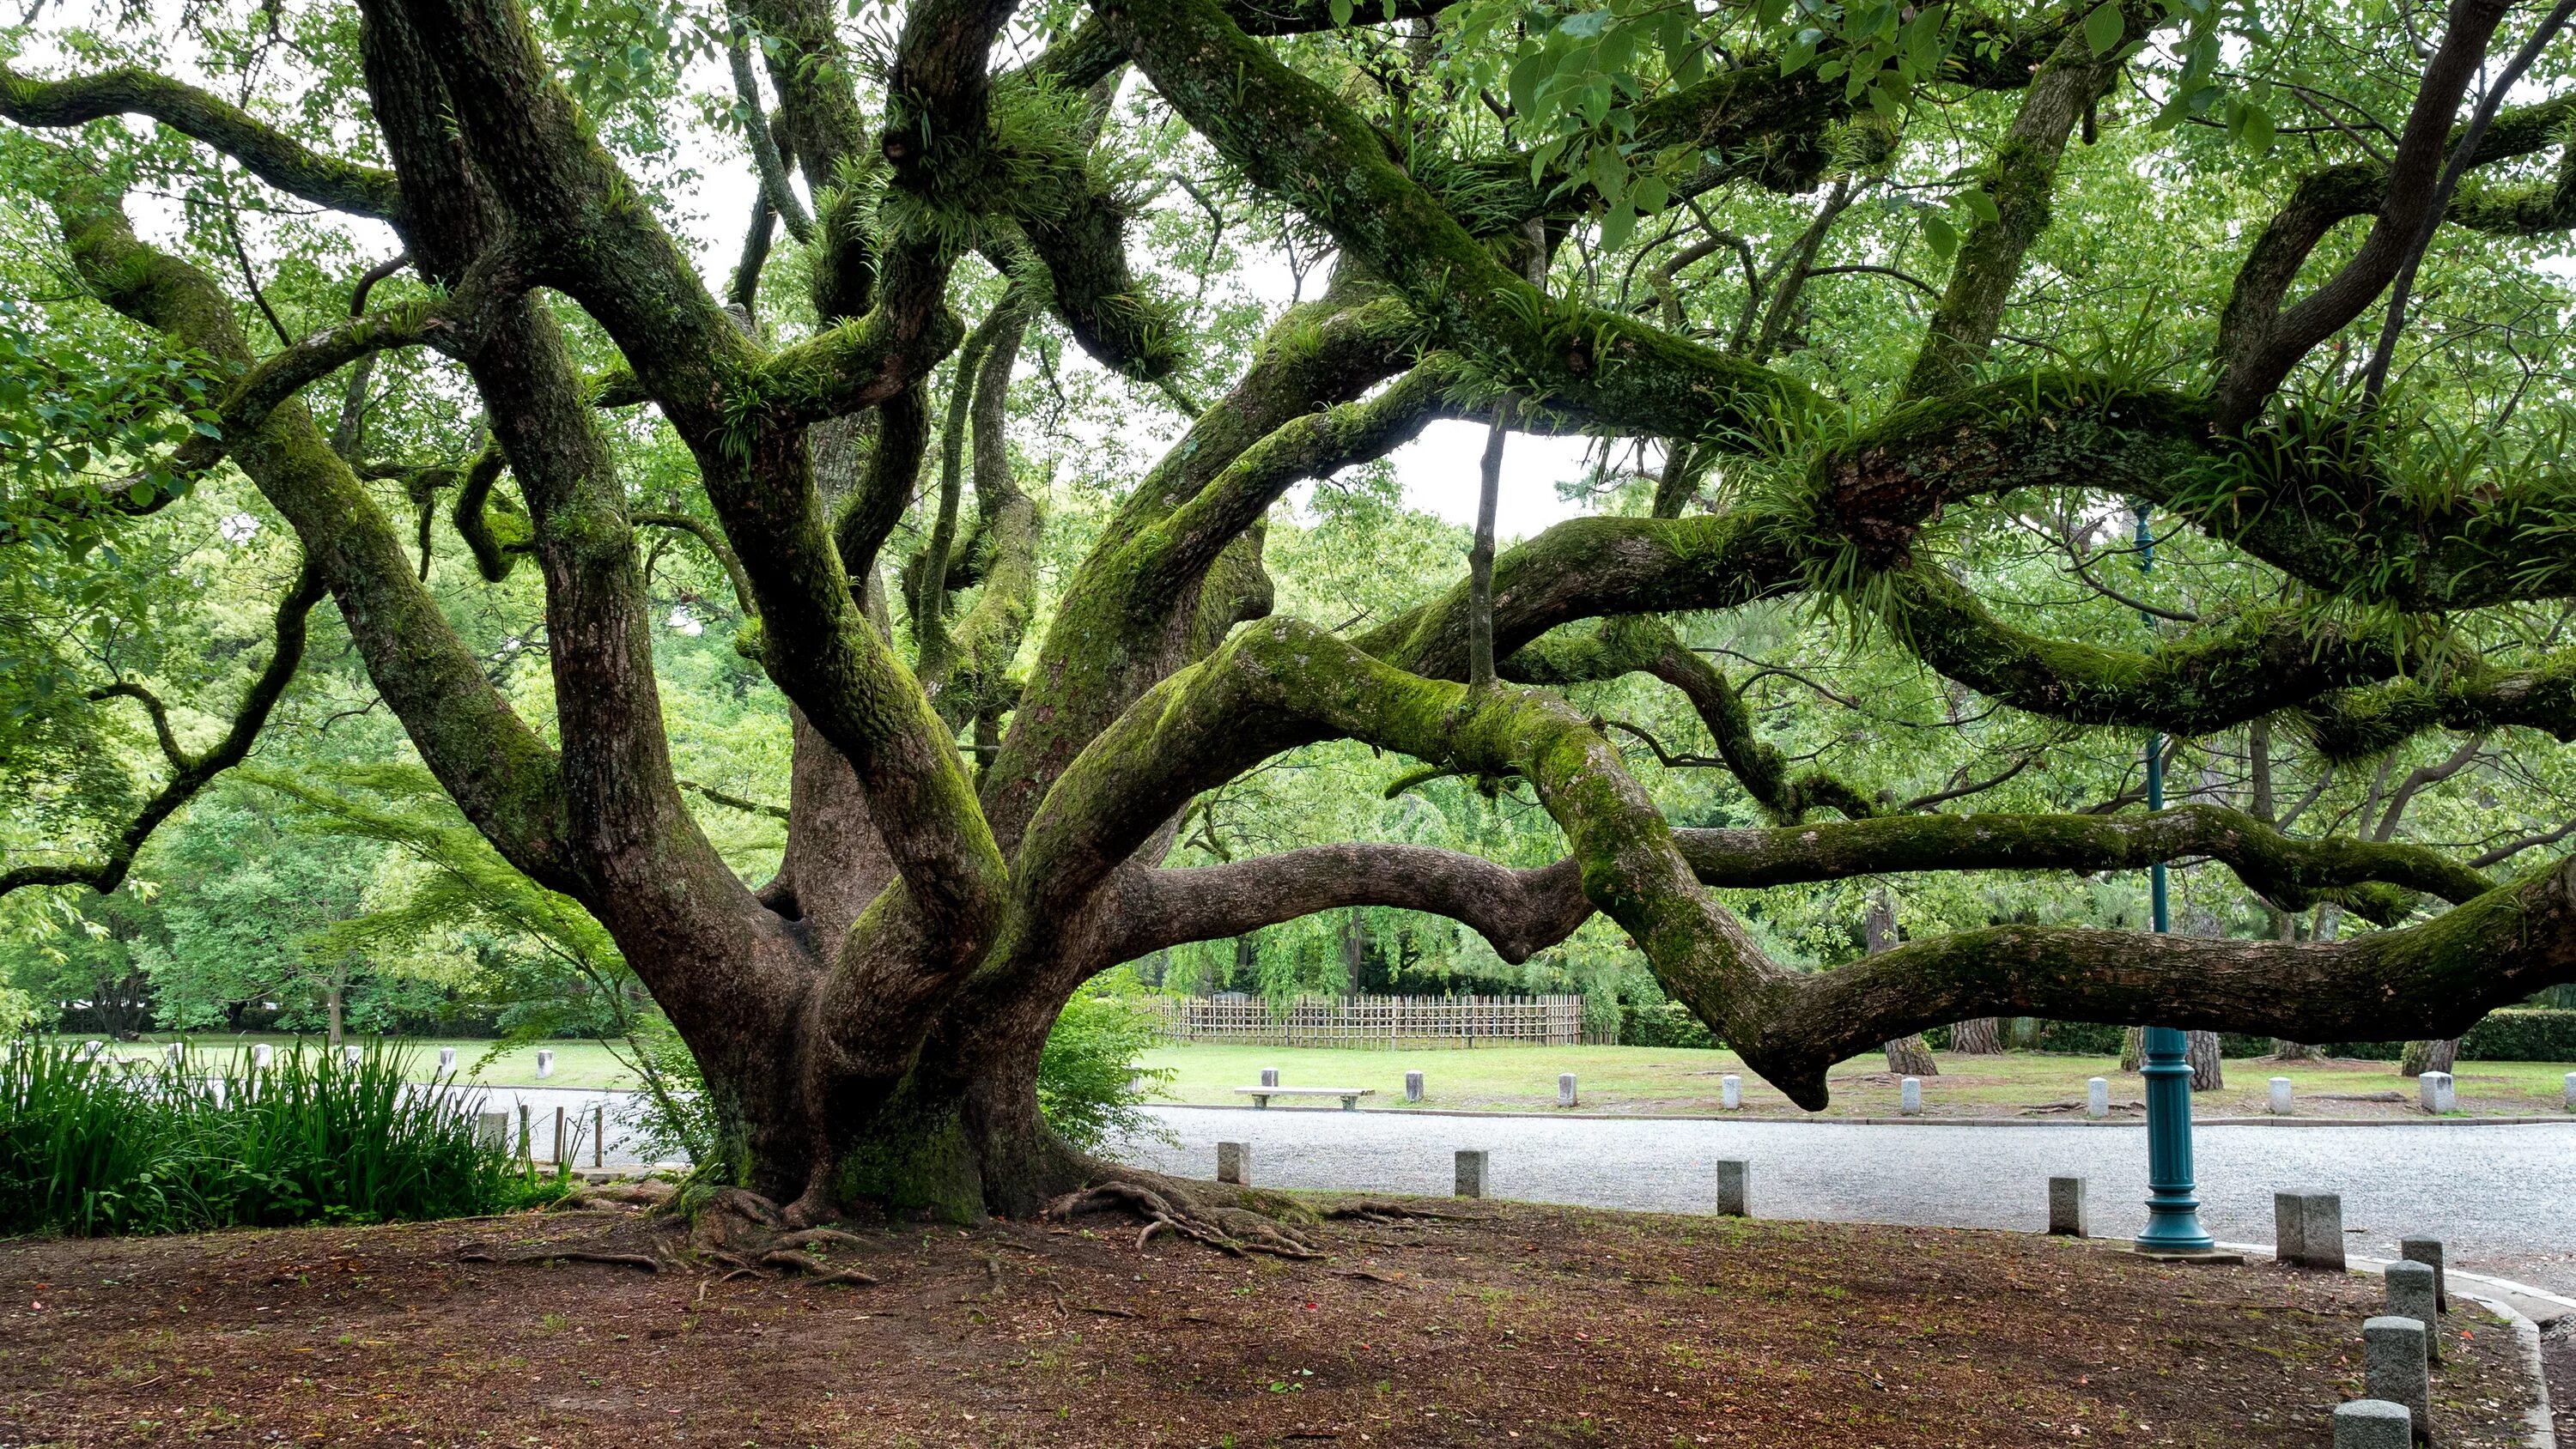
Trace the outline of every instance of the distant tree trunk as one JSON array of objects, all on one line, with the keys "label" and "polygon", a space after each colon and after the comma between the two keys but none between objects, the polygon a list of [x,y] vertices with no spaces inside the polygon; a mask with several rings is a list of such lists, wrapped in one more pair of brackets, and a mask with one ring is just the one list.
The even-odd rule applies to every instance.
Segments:
[{"label": "distant tree trunk", "polygon": [[1346,915],[1343,943],[1347,991],[1356,993],[1362,990],[1369,940],[1364,910],[1354,906]]},{"label": "distant tree trunk", "polygon": [[2220,1041],[2217,1033],[2206,1031],[2190,1031],[2186,1034],[2186,1059],[2193,1071],[2192,1091],[2199,1092],[2219,1090],[2224,1086]]},{"label": "distant tree trunk", "polygon": [[2417,1078],[2427,1071],[2449,1073],[2454,1069],[2459,1043],[2457,1039],[2443,1040],[2411,1040],[2405,1043],[2399,1067],[2400,1075]]},{"label": "distant tree trunk", "polygon": [[2000,1017],[1981,1017],[1960,1022],[1952,1027],[1951,1048],[1955,1054],[2001,1054],[2004,1050]]},{"label": "distant tree trunk", "polygon": [[[1918,1034],[1885,1042],[1884,1048],[1888,1069],[1892,1075],[1922,1077],[1939,1075],[1937,1063],[1922,1035]],[[1891,898],[1882,886],[1874,892],[1864,915],[1863,926],[1867,952],[1873,956],[1894,948],[1897,941]]]},{"label": "distant tree trunk", "polygon": [[2319,1059],[2321,1054],[2316,1047],[2275,1037],[2273,1059],[2280,1061],[2302,1061]]},{"label": "distant tree trunk", "polygon": [[341,981],[335,979],[326,987],[327,1033],[328,1046],[335,1052],[342,1046],[344,1027],[344,1003],[345,987]]},{"label": "distant tree trunk", "polygon": [[2124,1028],[2120,1058],[2120,1070],[2124,1073],[2138,1073],[2142,1067],[2144,1054],[2143,1039],[2143,1027],[2133,1027]]}]

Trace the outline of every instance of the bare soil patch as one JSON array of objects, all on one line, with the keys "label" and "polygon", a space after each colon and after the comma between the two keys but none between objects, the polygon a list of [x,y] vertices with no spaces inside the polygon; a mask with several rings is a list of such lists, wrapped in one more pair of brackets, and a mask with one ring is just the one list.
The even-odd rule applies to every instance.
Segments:
[{"label": "bare soil patch", "polygon": [[[826,1256],[879,1279],[877,1287],[595,1262],[506,1262],[545,1248],[616,1255],[669,1243],[630,1215],[579,1213],[454,1223],[0,1245],[0,1445],[996,1446],[1516,1445],[2031,1446],[2089,1440],[2132,1445],[2327,1446],[2331,1405],[2360,1392],[2360,1324],[2377,1303],[2376,1281],[2255,1266],[2194,1269],[2145,1263],[2098,1245],[1995,1232],[1645,1216],[1515,1205],[1420,1203],[1453,1218],[1325,1225],[1322,1260],[1235,1259],[1162,1235],[1140,1249],[1130,1220],[866,1228]],[[2516,1446],[2526,1392],[2511,1331],[2467,1307],[2446,1325],[2454,1356],[2436,1383],[2447,1444]]]}]

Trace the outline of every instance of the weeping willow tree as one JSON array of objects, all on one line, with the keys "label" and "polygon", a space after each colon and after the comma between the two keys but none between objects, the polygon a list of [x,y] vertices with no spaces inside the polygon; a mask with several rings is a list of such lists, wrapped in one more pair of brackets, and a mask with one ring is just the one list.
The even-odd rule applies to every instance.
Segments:
[{"label": "weeping willow tree", "polygon": [[[275,599],[272,660],[203,750],[160,729],[168,776],[93,856],[22,863],[5,885],[113,888],[155,825],[258,742],[325,600],[420,760],[499,859],[595,918],[702,1064],[742,1180],[816,1218],[855,1200],[1021,1214],[1100,1169],[1042,1125],[1035,1068],[1052,1022],[1080,983],[1118,962],[1321,913],[1383,905],[1453,917],[1515,961],[1606,915],[1682,1002],[1795,1102],[1820,1107],[1829,1065],[1943,1022],[2027,1015],[2335,1039],[2452,1036],[2488,1008],[2576,978],[2576,864],[2521,875],[2409,841],[2290,834],[2262,811],[2111,800],[1979,812],[1976,779],[1919,791],[1793,763],[1690,627],[1790,605],[1945,683],[1958,730],[2001,710],[2080,738],[2203,740],[2286,719],[2323,759],[2378,759],[2426,734],[2576,736],[2576,661],[2555,630],[2576,590],[2576,495],[2553,446],[2569,414],[2532,260],[2576,222],[2575,96],[2546,20],[2493,0],[2364,8],[2146,0],[1995,8],[1387,0],[1097,0],[1087,8],[922,0],[852,19],[820,0],[632,14],[505,0],[363,0],[302,11],[206,84],[56,46],[5,73],[12,204],[45,211],[86,298],[43,302],[66,330],[107,309],[203,383],[132,388],[131,417],[177,416],[13,487],[1,546],[21,555],[147,533],[213,470],[238,470],[301,551]],[[1717,895],[1905,873],[2116,871],[2213,861],[2284,912],[2329,902],[2386,927],[2305,943],[2006,923],[1916,936],[1827,971],[1788,970]],[[1264,524],[1292,488],[1383,457],[1443,418],[1487,429],[1486,519],[1465,575],[1397,615],[1352,621],[1278,614]],[[772,879],[746,882],[709,843],[674,768],[640,554],[676,543],[716,559],[747,621],[738,639],[793,712],[785,855]],[[1562,841],[1556,862],[1520,867],[1417,843],[1356,840],[1170,866],[1190,802],[1291,749],[1347,740],[1534,803]],[[1129,479],[1082,552],[1047,569],[1048,519],[1010,465],[1008,385],[1032,329],[1059,330],[1109,374],[1189,412],[1181,440]],[[1239,358],[1195,359],[1170,292],[1130,264],[1143,158],[1189,150],[1212,231],[1250,207],[1331,272]],[[653,138],[614,120],[602,74],[714,56],[759,181],[740,261],[702,277],[637,180]],[[156,243],[136,219],[146,174],[390,227],[400,255],[336,274],[342,317],[290,336],[242,253]],[[1650,444],[1656,461],[1633,503],[1494,547],[1495,459],[1533,433]],[[1675,828],[1640,774],[1667,746],[1570,701],[1619,678],[1672,691],[1760,822]],[[506,700],[455,624],[461,580],[423,578],[441,525],[493,581],[531,565],[542,582],[546,712]],[[488,431],[458,457],[385,460],[364,445],[373,374]],[[2082,522],[2054,594],[1997,594],[1977,555],[2054,517]],[[2132,511],[2210,563],[2197,607],[2120,564]],[[643,433],[685,450],[685,507],[650,509],[627,471]],[[94,704],[164,714],[138,685]],[[803,295],[761,290],[776,251]]]}]

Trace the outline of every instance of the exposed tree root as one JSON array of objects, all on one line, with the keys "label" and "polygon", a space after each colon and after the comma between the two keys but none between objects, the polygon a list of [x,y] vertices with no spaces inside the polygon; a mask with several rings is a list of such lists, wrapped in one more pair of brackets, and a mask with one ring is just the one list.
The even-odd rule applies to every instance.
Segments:
[{"label": "exposed tree root", "polygon": [[1467,1221],[1473,1220],[1460,1214],[1435,1211],[1389,1201],[1365,1200],[1320,1210],[1319,1216],[1328,1220],[1353,1220],[1381,1224],[1404,1220]]},{"label": "exposed tree root", "polygon": [[808,1254],[791,1249],[776,1249],[763,1254],[759,1261],[762,1266],[803,1273],[819,1284],[840,1283],[858,1286],[877,1286],[879,1280],[855,1269],[836,1269]]},{"label": "exposed tree root", "polygon": [[1287,1224],[1242,1208],[1220,1205],[1202,1205],[1132,1182],[1112,1181],[1067,1193],[1048,1204],[1042,1216],[1061,1221],[1086,1212],[1128,1211],[1146,1220],[1136,1242],[1140,1251],[1157,1232],[1167,1231],[1236,1257],[1255,1251],[1285,1258],[1313,1259],[1325,1256],[1314,1244]]},{"label": "exposed tree root", "polygon": [[862,1247],[866,1240],[847,1232],[823,1227],[792,1227],[789,1215],[770,1199],[741,1188],[715,1188],[690,1192],[679,1200],[679,1209],[689,1215],[689,1245],[700,1261],[729,1270],[718,1282],[744,1276],[767,1277],[772,1272],[799,1274],[814,1282],[876,1287],[878,1279],[854,1269],[838,1268],[804,1250],[823,1245]]},{"label": "exposed tree root", "polygon": [[595,1263],[636,1268],[649,1273],[659,1274],[665,1266],[661,1260],[645,1254],[617,1253],[570,1249],[547,1248],[505,1255],[486,1249],[469,1249],[457,1255],[457,1261],[509,1265],[557,1261]]}]

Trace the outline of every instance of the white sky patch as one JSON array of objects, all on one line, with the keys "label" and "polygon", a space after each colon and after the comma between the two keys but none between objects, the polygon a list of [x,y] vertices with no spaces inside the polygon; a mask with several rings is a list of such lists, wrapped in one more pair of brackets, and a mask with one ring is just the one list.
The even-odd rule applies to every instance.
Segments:
[{"label": "white sky patch", "polygon": [[673,608],[667,620],[667,626],[674,631],[689,637],[697,637],[704,633],[704,624],[685,604]]},{"label": "white sky patch", "polygon": [[244,512],[235,512],[224,517],[218,524],[219,534],[227,543],[237,547],[248,544],[259,532],[261,526],[259,518]]}]

